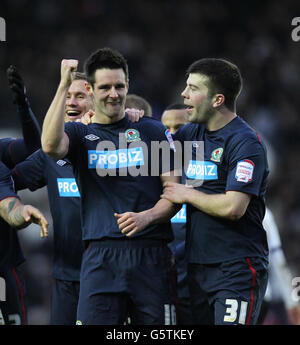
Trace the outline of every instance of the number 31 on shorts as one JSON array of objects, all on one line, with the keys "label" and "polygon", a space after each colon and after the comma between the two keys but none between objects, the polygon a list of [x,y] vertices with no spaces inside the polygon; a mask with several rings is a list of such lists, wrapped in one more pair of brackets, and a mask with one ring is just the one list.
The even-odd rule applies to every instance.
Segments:
[{"label": "number 31 on shorts", "polygon": [[245,324],[246,319],[248,302],[244,301],[240,301],[240,305],[239,316],[238,316],[239,302],[238,300],[234,299],[226,299],[225,303],[227,307],[226,309],[226,313],[224,317],[224,322],[235,322],[237,318],[237,317],[239,317],[238,322],[240,324]]}]

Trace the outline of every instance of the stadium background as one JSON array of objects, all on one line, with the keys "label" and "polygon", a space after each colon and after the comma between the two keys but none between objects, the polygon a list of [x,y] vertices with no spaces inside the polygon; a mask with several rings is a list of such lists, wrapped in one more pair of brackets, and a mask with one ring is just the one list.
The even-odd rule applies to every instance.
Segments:
[{"label": "stadium background", "polygon": [[[152,106],[155,117],[160,118],[165,106],[172,102],[181,101],[180,94],[185,84],[185,72],[188,65],[200,57],[222,57],[231,60],[240,67],[244,80],[244,88],[238,102],[238,114],[256,128],[267,142],[272,172],[267,195],[267,203],[274,213],[279,227],[284,250],[294,276],[300,276],[300,181],[299,177],[300,125],[299,117],[300,101],[300,43],[292,40],[292,19],[300,15],[300,1],[220,1],[214,0],[206,1],[184,0],[155,1],[81,0],[72,1],[22,0],[1,0],[0,15],[6,22],[6,42],[0,42],[0,73],[1,87],[0,98],[1,138],[9,136],[20,136],[20,126],[6,78],[6,67],[15,63],[24,78],[32,108],[41,126],[47,110],[56,90],[60,75],[60,61],[64,58],[75,58],[79,60],[79,70],[88,54],[100,47],[108,46],[118,49],[128,60],[130,76],[130,93],[136,93],[146,98]],[[44,211],[50,221],[50,236],[48,240],[41,240],[37,229],[34,225],[19,233],[27,260],[23,267],[26,277],[27,294],[29,303],[29,324],[47,324],[49,320],[49,306],[51,287],[52,253],[51,216],[49,212],[46,188],[34,193],[24,191],[20,193],[24,201],[32,204]],[[286,323],[284,313],[279,317],[274,307],[268,316],[268,323]]]}]

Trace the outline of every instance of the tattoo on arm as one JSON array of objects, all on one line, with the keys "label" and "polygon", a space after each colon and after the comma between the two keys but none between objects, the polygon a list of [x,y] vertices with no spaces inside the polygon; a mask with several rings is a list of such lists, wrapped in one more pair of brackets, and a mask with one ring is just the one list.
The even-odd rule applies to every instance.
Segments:
[{"label": "tattoo on arm", "polygon": [[6,211],[8,215],[9,216],[15,205],[17,201],[17,200],[15,197],[14,200],[9,201],[8,206],[7,204],[7,209]]},{"label": "tattoo on arm", "polygon": [[2,218],[12,226],[16,228],[22,228],[26,226],[27,224],[24,219],[24,218],[21,213],[22,211],[22,205],[19,200],[20,199],[14,198],[9,198],[5,200],[3,200],[0,204],[0,214]]}]

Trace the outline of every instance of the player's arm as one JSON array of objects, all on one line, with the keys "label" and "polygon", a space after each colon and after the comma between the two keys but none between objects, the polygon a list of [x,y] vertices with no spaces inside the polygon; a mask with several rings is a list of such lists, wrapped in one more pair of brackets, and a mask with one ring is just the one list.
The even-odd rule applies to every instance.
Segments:
[{"label": "player's arm", "polygon": [[20,229],[27,227],[29,224],[34,223],[39,225],[41,229],[41,237],[48,236],[48,222],[44,216],[39,210],[34,207],[30,205],[23,205],[20,200],[16,197],[9,197],[0,201],[0,216],[10,225],[15,228]]},{"label": "player's arm", "polygon": [[242,192],[234,191],[228,191],[223,194],[207,194],[187,186],[180,184],[169,182],[164,183],[164,190],[162,198],[177,204],[188,203],[200,210],[212,216],[224,218],[235,221],[241,218],[245,213],[251,199],[251,195]]},{"label": "player's arm", "polygon": [[36,118],[30,107],[28,99],[25,85],[22,77],[16,67],[11,65],[7,70],[7,74],[8,82],[10,88],[13,94],[13,102],[17,107],[17,112],[18,112],[22,128],[24,142],[29,153],[29,154],[35,151],[41,147],[41,140],[40,142],[41,131],[40,127]]},{"label": "player's arm", "polygon": [[72,81],[72,72],[77,70],[78,60],[62,60],[61,65],[61,80],[53,100],[49,108],[43,123],[41,143],[42,141],[42,148],[45,153],[57,159],[65,157],[67,155],[69,147],[69,139],[64,130],[64,122],[65,106],[67,94]]},{"label": "player's arm", "polygon": [[[138,213],[134,212],[126,212],[122,214],[115,214],[120,229],[122,233],[126,234],[126,236],[131,236],[140,231],[144,229],[148,226],[153,224],[164,223],[170,220],[179,210],[181,206],[174,204],[168,200],[164,199],[159,199],[157,203],[152,208]],[[162,184],[168,181],[176,182],[180,182],[180,177],[175,175],[173,170],[169,175],[165,174],[161,175]]]},{"label": "player's arm", "polygon": [[17,164],[10,172],[14,182],[14,187],[16,191],[22,190],[27,188],[33,191],[43,187],[47,184],[47,166],[48,168],[46,156],[41,149],[34,153],[22,162]]}]

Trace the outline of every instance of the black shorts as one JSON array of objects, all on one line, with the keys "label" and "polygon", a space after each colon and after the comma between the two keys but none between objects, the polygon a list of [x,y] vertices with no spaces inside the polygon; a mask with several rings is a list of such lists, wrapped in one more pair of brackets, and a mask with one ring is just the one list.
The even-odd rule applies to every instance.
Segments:
[{"label": "black shorts", "polygon": [[268,264],[266,260],[262,258],[245,258],[216,264],[189,264],[188,273],[192,310],[195,324],[214,324],[219,325],[242,324],[251,325],[256,324],[260,311],[262,302],[266,291],[268,276]]},{"label": "black shorts", "polygon": [[70,281],[54,279],[53,290],[52,288],[51,306],[50,321],[51,325],[76,325],[77,316],[77,310],[79,295],[79,291],[80,285],[79,281]]},{"label": "black shorts", "polygon": [[153,325],[175,324],[175,314],[176,278],[170,251],[166,244],[160,241],[136,240],[110,240],[108,241],[92,241],[84,253],[83,257],[80,284],[80,293],[77,317],[77,324],[97,325],[110,325],[125,324],[129,315],[131,324]]},{"label": "black shorts", "polygon": [[25,297],[25,286],[23,276],[20,268],[16,267],[8,267],[0,269],[0,324],[11,325],[27,325],[27,307]]}]

